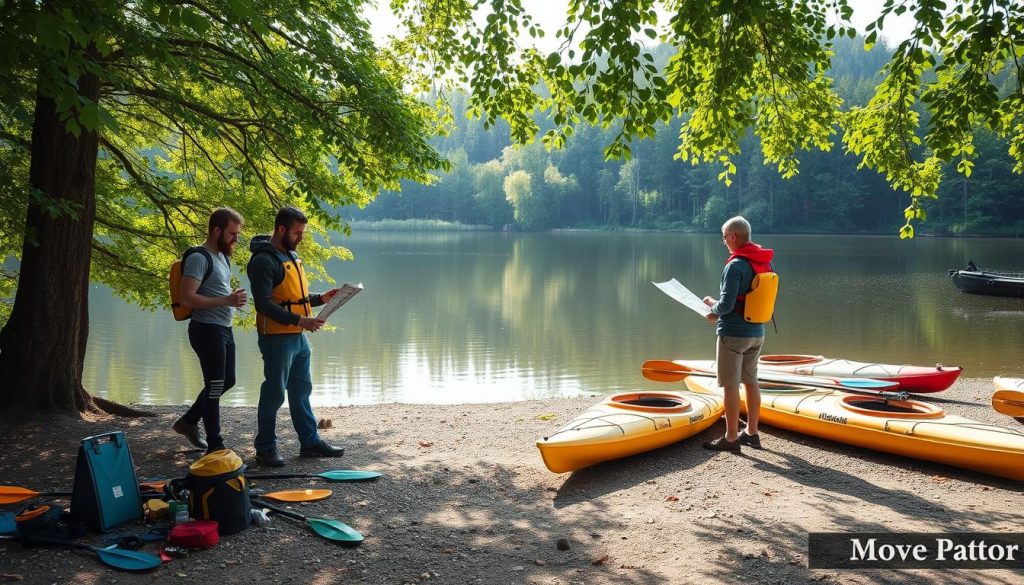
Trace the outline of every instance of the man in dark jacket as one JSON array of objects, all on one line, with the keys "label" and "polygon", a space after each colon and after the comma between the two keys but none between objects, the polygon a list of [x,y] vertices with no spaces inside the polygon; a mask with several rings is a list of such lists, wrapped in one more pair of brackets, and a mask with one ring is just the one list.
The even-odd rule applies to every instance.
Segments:
[{"label": "man in dark jacket", "polygon": [[[703,302],[712,308],[708,320],[717,324],[716,360],[718,385],[723,388],[727,429],[726,435],[704,445],[707,449],[740,452],[741,444],[761,448],[758,430],[759,414],[761,401],[757,376],[757,365],[765,335],[764,324],[747,322],[744,317],[743,298],[750,292],[755,274],[769,271],[774,252],[751,242],[751,225],[742,215],[726,220],[722,227],[722,240],[730,252],[721,280],[720,299],[704,297]],[[746,389],[747,427],[738,433],[740,408],[739,389],[741,381]]]},{"label": "man in dark jacket", "polygon": [[285,462],[277,450],[276,417],[287,393],[291,418],[300,442],[300,457],[338,457],[344,453],[344,448],[332,446],[319,437],[316,418],[309,403],[312,390],[311,369],[311,352],[305,332],[316,332],[324,323],[312,315],[312,307],[327,303],[338,290],[332,289],[322,294],[310,293],[301,260],[294,251],[303,238],[308,218],[299,210],[292,207],[284,207],[277,213],[273,235],[255,237],[250,244],[252,255],[247,269],[257,315],[258,345],[263,358],[265,380],[261,386],[257,413],[256,460],[262,464],[280,468]]}]

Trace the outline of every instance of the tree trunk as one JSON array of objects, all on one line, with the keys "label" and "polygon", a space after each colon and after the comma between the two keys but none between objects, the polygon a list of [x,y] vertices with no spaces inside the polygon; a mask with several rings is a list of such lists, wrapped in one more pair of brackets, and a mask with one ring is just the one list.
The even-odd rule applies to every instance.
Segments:
[{"label": "tree trunk", "polygon": [[[78,138],[69,133],[60,119],[53,99],[37,95],[31,147],[30,186],[35,194],[28,205],[18,287],[10,319],[0,334],[0,405],[15,411],[66,411],[83,412],[97,407],[82,385],[82,375],[88,332],[88,288],[95,205],[95,169],[98,150],[97,132],[83,130]],[[80,77],[80,94],[96,102],[99,95],[99,82],[94,75]],[[48,201],[73,205],[74,213],[50,213],[45,206]]]}]

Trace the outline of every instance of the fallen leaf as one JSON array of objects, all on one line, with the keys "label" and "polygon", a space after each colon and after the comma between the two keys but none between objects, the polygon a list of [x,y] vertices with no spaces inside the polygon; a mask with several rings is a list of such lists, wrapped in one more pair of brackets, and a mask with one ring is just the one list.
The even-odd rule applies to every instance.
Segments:
[{"label": "fallen leaf", "polygon": [[424,448],[428,448],[433,446],[433,442],[427,441],[421,441],[423,440],[419,441],[419,446]]},{"label": "fallen leaf", "polygon": [[678,497],[673,495],[670,495],[665,498],[665,501],[672,502],[680,501]]},{"label": "fallen leaf", "polygon": [[557,414],[553,413],[546,413],[544,414],[539,415],[535,418],[538,420],[548,421],[553,420],[557,418]]},{"label": "fallen leaf", "polygon": [[591,564],[595,566],[599,566],[604,564],[609,560],[609,556],[610,555],[606,554],[594,560],[593,560]]},{"label": "fallen leaf", "polygon": [[944,483],[949,481],[949,478],[947,477],[936,475],[931,478],[932,481],[936,483]]}]

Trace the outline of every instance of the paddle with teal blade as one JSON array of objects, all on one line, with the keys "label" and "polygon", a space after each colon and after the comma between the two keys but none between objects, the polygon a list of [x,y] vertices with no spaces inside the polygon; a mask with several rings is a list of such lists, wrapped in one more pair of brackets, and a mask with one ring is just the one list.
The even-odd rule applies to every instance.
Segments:
[{"label": "paddle with teal blade", "polygon": [[342,482],[365,481],[373,480],[382,476],[381,472],[354,470],[333,470],[320,473],[296,473],[274,474],[245,474],[248,479],[282,479],[305,478],[318,478],[333,482]]},{"label": "paddle with teal blade", "polygon": [[32,545],[42,545],[63,546],[95,552],[102,563],[113,568],[125,571],[138,572],[148,571],[160,566],[162,562],[159,556],[143,552],[114,548],[103,548],[67,540],[38,536],[32,536],[28,543]]},{"label": "paddle with teal blade", "polygon": [[[898,383],[866,378],[833,378],[758,371],[758,378],[760,382],[829,389],[852,393],[874,395],[889,400],[906,400],[909,395],[905,392],[892,392],[884,391],[899,387]],[[710,368],[697,367],[668,360],[647,360],[642,365],[642,374],[647,378],[655,381],[670,382],[682,381],[687,375],[716,376],[716,371]]]},{"label": "paddle with teal blade", "polygon": [[360,544],[364,539],[363,535],[351,527],[336,519],[316,518],[309,517],[287,509],[275,506],[263,500],[256,499],[252,503],[257,506],[266,509],[275,514],[306,522],[315,533],[328,540],[350,544]]}]

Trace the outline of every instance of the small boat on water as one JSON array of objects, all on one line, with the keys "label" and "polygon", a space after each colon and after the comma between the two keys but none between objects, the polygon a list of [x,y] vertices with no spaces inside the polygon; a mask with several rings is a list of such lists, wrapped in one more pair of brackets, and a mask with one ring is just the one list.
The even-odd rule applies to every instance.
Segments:
[{"label": "small boat on water", "polygon": [[721,397],[706,393],[696,393],[684,390],[671,392],[631,392],[612,395],[590,408],[550,435],[538,440],[536,444],[548,469],[556,473],[569,472],[601,462],[637,454],[666,446],[698,434],[716,422],[723,415],[724,403]]},{"label": "small boat on water", "polygon": [[931,393],[946,390],[955,383],[962,371],[962,367],[937,364],[933,366],[896,365],[860,362],[838,358],[830,358],[819,355],[762,355],[759,359],[759,370],[763,370],[810,376],[819,376],[837,378],[869,378],[899,383],[899,390],[915,393]]},{"label": "small boat on water", "polygon": [[[1024,480],[1024,431],[983,423],[946,413],[938,405],[912,400],[885,400],[879,397],[796,385],[763,383],[761,387],[762,397],[760,420],[765,424],[825,439],[884,452],[961,467],[1019,481]],[[689,390],[720,396],[721,391],[712,377],[692,375],[685,378]],[[741,401],[746,397],[740,392]]]},{"label": "small boat on water", "polygon": [[969,262],[966,269],[948,271],[953,283],[958,292],[963,293],[1010,297],[1024,297],[1024,273],[1014,272],[981,270],[976,267],[973,262]]}]

